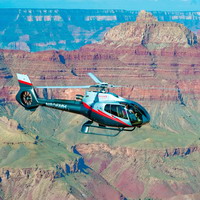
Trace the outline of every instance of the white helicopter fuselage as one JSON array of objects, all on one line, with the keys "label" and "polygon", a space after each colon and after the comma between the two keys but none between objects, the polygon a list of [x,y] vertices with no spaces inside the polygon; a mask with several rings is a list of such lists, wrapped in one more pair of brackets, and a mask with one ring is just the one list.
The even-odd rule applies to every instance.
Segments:
[{"label": "white helicopter fuselage", "polygon": [[[128,100],[117,95],[113,93],[109,93],[92,91],[87,91],[82,101],[83,106],[87,109],[86,110],[84,114],[86,116],[90,119],[98,123],[106,126],[123,127],[130,127],[139,126],[144,123],[148,123],[150,119],[150,117],[146,110],[139,104],[133,101]],[[134,111],[134,113],[130,113]]]}]

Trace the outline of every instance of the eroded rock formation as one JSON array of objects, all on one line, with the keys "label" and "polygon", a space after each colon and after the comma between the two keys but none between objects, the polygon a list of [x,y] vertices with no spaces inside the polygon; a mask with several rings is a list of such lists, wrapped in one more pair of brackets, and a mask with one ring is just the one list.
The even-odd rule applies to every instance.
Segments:
[{"label": "eroded rock formation", "polygon": [[118,47],[122,46],[123,47],[132,47],[142,45],[146,47],[151,50],[154,49],[162,49],[168,47],[172,48],[173,46],[184,47],[189,47],[194,45],[198,43],[197,36],[188,29],[182,24],[180,24],[173,22],[160,22],[150,13],[144,12],[146,11],[141,11],[138,16],[135,22],[123,23],[113,28],[105,34],[104,38],[101,44],[109,45]]}]

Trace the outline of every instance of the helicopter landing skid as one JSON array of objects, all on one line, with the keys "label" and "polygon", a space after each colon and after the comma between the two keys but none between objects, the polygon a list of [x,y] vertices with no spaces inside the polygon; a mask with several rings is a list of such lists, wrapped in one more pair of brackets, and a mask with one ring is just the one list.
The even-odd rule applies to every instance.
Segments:
[{"label": "helicopter landing skid", "polygon": [[[132,131],[136,128],[134,127],[131,129],[121,128],[123,127],[117,128],[113,128],[100,125],[98,126],[92,125],[93,121],[89,121],[91,120],[87,121],[88,122],[84,123],[81,129],[81,131],[83,134],[87,134],[96,135],[103,136],[114,137],[118,135],[123,131]],[[117,133],[113,134],[111,134],[97,133],[91,132],[89,131],[90,127],[93,127],[94,128],[108,130],[117,131]]]}]

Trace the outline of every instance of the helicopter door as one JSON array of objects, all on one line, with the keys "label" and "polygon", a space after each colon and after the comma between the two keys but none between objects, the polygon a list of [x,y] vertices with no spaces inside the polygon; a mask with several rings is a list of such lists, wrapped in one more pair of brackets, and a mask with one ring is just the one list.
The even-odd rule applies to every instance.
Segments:
[{"label": "helicopter door", "polygon": [[119,105],[107,104],[106,103],[105,108],[104,110],[109,113],[113,115],[121,118],[129,120],[128,119],[127,113],[126,111],[124,107],[124,106]]}]

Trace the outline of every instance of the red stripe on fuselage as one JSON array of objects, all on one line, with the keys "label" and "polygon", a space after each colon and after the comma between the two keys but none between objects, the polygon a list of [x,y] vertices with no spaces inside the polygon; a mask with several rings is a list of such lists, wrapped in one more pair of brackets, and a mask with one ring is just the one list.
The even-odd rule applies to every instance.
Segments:
[{"label": "red stripe on fuselage", "polygon": [[32,86],[32,83],[30,83],[20,80],[18,80],[20,83]]},{"label": "red stripe on fuselage", "polygon": [[84,107],[92,111],[93,112],[94,112],[100,115],[115,121],[119,123],[121,123],[129,127],[131,127],[131,126],[125,123],[119,119],[115,117],[112,117],[103,112],[99,110],[96,110],[91,107],[87,104],[83,102]]}]

